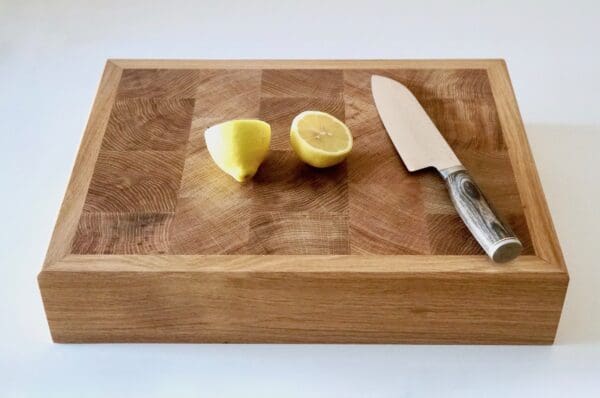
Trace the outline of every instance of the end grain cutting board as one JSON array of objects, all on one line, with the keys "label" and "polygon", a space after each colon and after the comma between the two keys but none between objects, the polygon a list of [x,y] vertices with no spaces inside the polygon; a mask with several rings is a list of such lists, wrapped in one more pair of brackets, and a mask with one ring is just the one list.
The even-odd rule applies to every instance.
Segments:
[{"label": "end grain cutting board", "polygon": [[[553,343],[568,282],[568,278],[503,60],[432,61],[183,61],[111,60],[107,64],[39,280],[52,338],[58,342],[268,342]],[[409,175],[392,145],[375,109],[370,89],[371,74],[386,75],[404,84],[413,92],[487,196],[525,244],[524,255],[510,265],[494,265],[486,257],[455,212],[441,179],[432,170]],[[209,126],[232,118],[260,118],[272,124],[271,153],[251,183],[241,185],[215,167],[205,147],[203,132]],[[322,110],[346,122],[355,137],[354,149],[344,165],[317,171],[299,162],[289,146],[289,128],[293,117],[303,110]]]}]

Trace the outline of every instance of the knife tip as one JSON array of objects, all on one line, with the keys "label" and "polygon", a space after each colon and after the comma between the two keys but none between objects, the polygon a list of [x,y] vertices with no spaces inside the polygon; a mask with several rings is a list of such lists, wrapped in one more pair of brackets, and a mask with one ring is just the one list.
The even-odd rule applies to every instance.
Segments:
[{"label": "knife tip", "polygon": [[376,90],[383,89],[387,87],[395,87],[395,89],[400,89],[409,93],[413,95],[411,91],[403,84],[393,79],[384,76],[378,75],[371,75],[371,88],[373,91]]},{"label": "knife tip", "polygon": [[373,84],[378,80],[383,78],[383,76],[377,75],[371,75],[371,84]]},{"label": "knife tip", "polygon": [[383,82],[385,78],[383,76],[377,75],[371,75],[371,89],[375,91],[375,87],[379,85]]},{"label": "knife tip", "polygon": [[377,85],[381,86],[381,85],[385,84],[390,81],[395,82],[395,81],[386,77],[379,75],[371,75],[371,87],[377,86]]}]

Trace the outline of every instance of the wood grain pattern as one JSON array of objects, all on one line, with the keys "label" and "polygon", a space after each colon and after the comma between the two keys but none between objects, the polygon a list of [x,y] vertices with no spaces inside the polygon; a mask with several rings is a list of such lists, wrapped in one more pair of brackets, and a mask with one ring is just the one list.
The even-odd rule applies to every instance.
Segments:
[{"label": "wood grain pattern", "polygon": [[[568,278],[522,126],[504,63],[496,60],[405,61],[212,61],[112,60],[107,65],[39,281],[54,341],[408,342],[551,343],[554,337]],[[394,78],[411,89],[487,195],[525,244],[524,256],[500,269],[490,264],[457,216],[440,178],[428,170],[409,175],[390,143],[372,101],[368,80],[373,73]],[[224,175],[209,158],[202,133],[209,126],[233,118],[259,118],[269,121],[273,128],[273,150],[251,183],[241,185]],[[308,109],[324,110],[347,122],[355,138],[355,147],[346,163],[329,170],[317,170],[301,164],[289,149],[289,124],[295,114]]]},{"label": "wood grain pattern", "polygon": [[194,98],[196,93],[199,81],[199,76],[198,71],[194,69],[186,70],[162,69],[125,69],[122,74],[118,89],[118,98]]},{"label": "wood grain pattern", "polygon": [[[414,179],[405,179],[402,183],[388,184],[350,184],[349,190],[350,202],[350,236],[351,252],[359,254],[387,254],[392,255],[427,254],[431,253],[425,214],[423,204],[421,200],[421,187]],[[452,239],[445,234],[446,239]]]},{"label": "wood grain pattern", "polygon": [[179,199],[177,209],[169,232],[170,254],[195,254],[199,255],[214,254],[243,254],[247,252],[249,237],[249,206],[242,193],[238,191],[224,200],[207,201],[200,197],[187,197]]},{"label": "wood grain pattern", "polygon": [[165,100],[153,98],[147,99],[122,99],[115,102],[104,137],[102,149],[123,151],[134,150],[155,150],[170,151],[185,148],[188,138],[194,101],[189,99],[177,100]]},{"label": "wood grain pattern", "polygon": [[157,213],[84,213],[81,218],[78,227],[71,249],[73,254],[110,254],[116,252],[127,254],[166,254],[169,250],[169,241],[168,236],[169,226],[173,218],[173,214]]},{"label": "wood grain pattern", "polygon": [[535,253],[550,263],[561,265],[566,274],[566,266],[544,195],[524,128],[519,112],[505,62],[501,60],[488,68],[488,75],[490,80],[498,114],[500,119],[519,190],[525,216],[530,233]]},{"label": "wood grain pattern", "polygon": [[506,147],[493,100],[491,94],[484,98],[480,92],[472,98],[465,99],[457,98],[424,98],[419,100],[438,128],[443,128],[443,134],[448,143],[457,153],[462,152],[468,155],[479,154],[491,154],[506,153]]},{"label": "wood grain pattern", "polygon": [[335,212],[331,213],[293,212],[290,216],[289,212],[259,211],[252,214],[250,222],[250,238],[248,250],[249,254],[301,254],[305,255],[324,254],[335,255],[350,254],[348,220],[347,214]]},{"label": "wood grain pattern", "polygon": [[186,159],[173,223],[170,231],[171,249],[171,254],[242,254],[247,247],[249,236],[249,223],[252,192],[252,182],[245,184],[240,184],[231,178],[224,178],[222,172],[210,158],[205,148],[190,152]]},{"label": "wood grain pattern", "polygon": [[[427,235],[430,237],[429,242],[429,249],[432,254],[437,254],[452,253],[455,255],[485,254],[483,250],[474,238],[467,238],[466,235],[469,232],[465,224],[457,213],[455,212],[450,214],[429,213],[426,215],[427,227]],[[452,235],[452,239],[447,238]]]},{"label": "wood grain pattern", "polygon": [[85,212],[142,212],[146,213],[157,212],[174,212],[184,161],[184,151],[101,151],[96,164],[83,210]]},{"label": "wood grain pattern", "polygon": [[267,211],[276,211],[288,213],[311,211],[315,213],[324,212],[347,212],[348,206],[347,178],[346,165],[342,164],[326,169],[319,169],[313,168],[301,162],[292,151],[271,151],[258,173],[254,176],[252,202],[254,212]]},{"label": "wood grain pattern", "polygon": [[57,219],[44,262],[44,267],[61,260],[71,252],[71,245],[77,230],[79,221],[96,160],[103,140],[105,131],[117,92],[117,88],[123,71],[113,61],[107,61],[106,65],[82,140],[79,149],[72,172]]},{"label": "wood grain pattern", "polygon": [[47,266],[44,270],[56,272],[154,272],[160,274],[164,272],[176,272],[185,274],[226,272],[231,273],[268,273],[279,272],[310,273],[322,273],[326,276],[337,272],[346,273],[396,273],[408,276],[422,273],[427,274],[447,274],[459,278],[473,274],[501,275],[510,278],[566,279],[561,265],[548,263],[534,254],[521,256],[518,260],[499,267],[490,267],[490,261],[485,261],[485,255],[465,256],[449,256],[429,255],[407,256],[373,255],[350,256],[344,255],[314,255],[310,256],[296,255],[173,255],[95,255],[92,262],[89,256],[72,254],[57,262]]},{"label": "wood grain pattern", "polygon": [[[563,288],[557,273],[550,277],[520,277],[473,273],[466,275],[416,273],[294,272],[189,272],[98,272],[48,271],[39,278],[49,308],[63,308],[61,317],[70,319],[69,324],[62,321],[58,312],[50,311],[49,319],[54,339],[59,342],[215,342],[238,343],[256,342],[299,343],[399,343],[444,343],[503,344],[507,343],[536,344],[552,342],[562,303]],[[322,265],[329,260],[321,258]]]},{"label": "wood grain pattern", "polygon": [[343,72],[338,70],[320,70],[316,69],[306,70],[298,70],[290,69],[286,70],[270,69],[264,69],[262,77],[261,93],[263,97],[280,98],[313,98],[332,99],[341,98],[343,95]]},{"label": "wood grain pattern", "polygon": [[197,99],[194,114],[195,118],[217,117],[230,119],[241,118],[257,118],[261,94],[261,80],[262,72],[258,70],[203,70],[199,72],[200,80],[195,95]]}]

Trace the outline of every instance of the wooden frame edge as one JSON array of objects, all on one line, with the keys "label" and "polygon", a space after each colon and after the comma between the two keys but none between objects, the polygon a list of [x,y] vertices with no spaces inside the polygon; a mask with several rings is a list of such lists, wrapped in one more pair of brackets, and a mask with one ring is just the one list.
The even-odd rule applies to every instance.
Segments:
[{"label": "wooden frame edge", "polygon": [[311,69],[315,68],[326,69],[360,69],[402,67],[415,67],[431,69],[441,68],[448,69],[458,68],[465,69],[486,69],[496,63],[498,59],[400,59],[393,60],[387,59],[362,59],[358,60],[346,59],[303,59],[299,60],[291,59],[199,59],[195,60],[175,59],[109,59],[110,62],[123,69],[142,68],[154,69],[167,68],[171,69],[212,68],[226,69],[230,68],[243,69],[280,69],[284,68],[301,69]]},{"label": "wooden frame edge", "polygon": [[67,186],[55,224],[42,269],[61,260],[68,255],[72,239],[65,239],[65,237],[73,237],[75,233],[93,171],[93,167],[99,152],[105,129],[115,98],[122,71],[123,69],[109,59],[105,65],[104,71],[97,90],[79,146]]},{"label": "wooden frame edge", "polygon": [[[486,256],[407,256],[319,255],[304,256],[276,255],[263,256],[259,255],[102,255],[89,256],[83,255],[68,255],[61,260],[47,266],[43,271],[54,272],[146,272],[150,273],[195,272],[237,273],[244,272],[267,273],[293,272],[298,273],[389,273],[422,274],[431,273],[453,275],[479,274],[484,275],[508,275],[516,277],[553,277],[566,275],[563,269],[536,256],[523,256],[513,263],[501,265],[493,265]],[[303,261],[302,266],[297,265],[299,256]]]},{"label": "wooden frame edge", "polygon": [[[535,251],[542,259],[561,268],[568,275],[567,269],[543,190],[518,106],[505,60],[497,60],[487,70],[504,136],[507,142],[508,150],[523,206]],[[502,91],[505,95],[499,95]]]}]

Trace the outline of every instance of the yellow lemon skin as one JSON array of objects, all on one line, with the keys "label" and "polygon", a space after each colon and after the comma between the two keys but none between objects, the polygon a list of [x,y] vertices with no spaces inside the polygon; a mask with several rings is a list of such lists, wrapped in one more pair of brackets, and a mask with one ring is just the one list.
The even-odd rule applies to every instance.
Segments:
[{"label": "yellow lemon skin", "polygon": [[345,124],[330,114],[318,111],[305,111],[295,117],[292,123],[290,134],[290,142],[293,149],[299,158],[304,162],[316,168],[327,168],[338,164],[344,161],[352,148],[353,140],[350,131]]},{"label": "yellow lemon skin", "polygon": [[243,182],[247,181],[253,177],[268,153],[271,139],[271,129],[269,124],[263,121],[254,119],[241,119],[224,122],[208,128],[205,132],[205,140],[208,151],[217,166],[238,181]]}]

